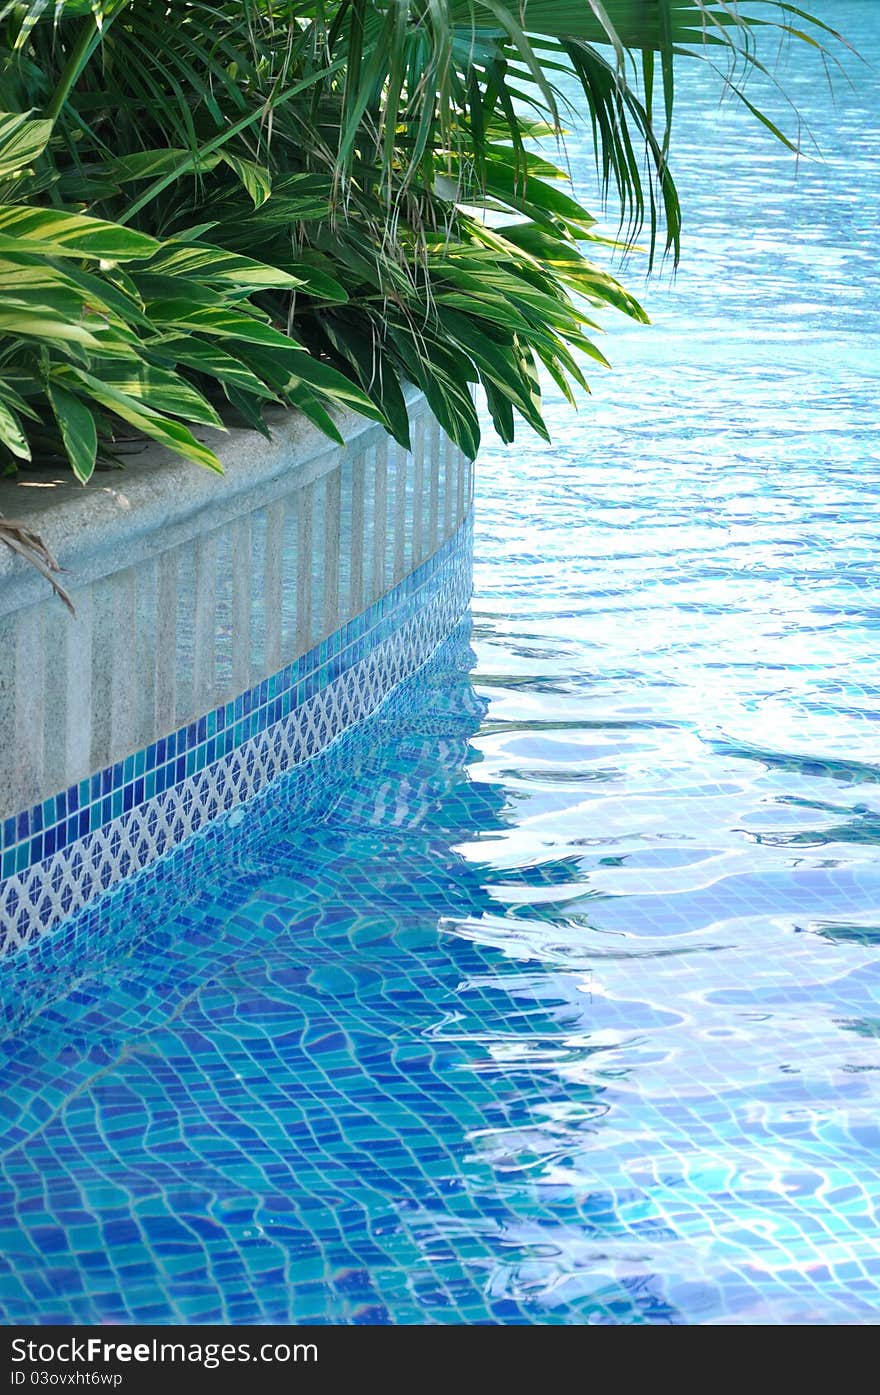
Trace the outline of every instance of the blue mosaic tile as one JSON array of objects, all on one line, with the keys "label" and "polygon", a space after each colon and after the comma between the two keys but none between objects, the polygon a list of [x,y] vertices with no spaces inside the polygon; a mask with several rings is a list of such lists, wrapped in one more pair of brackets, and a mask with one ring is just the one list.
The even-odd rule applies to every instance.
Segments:
[{"label": "blue mosaic tile", "polygon": [[[0,954],[29,939],[30,929],[56,923],[76,904],[118,879],[120,864],[108,864],[100,850],[115,825],[136,817],[139,830],[155,800],[164,800],[206,771],[211,773],[213,791],[203,797],[190,789],[183,794],[191,805],[149,834],[149,847],[127,846],[123,853],[125,874],[173,847],[207,819],[253,793],[215,788],[224,781],[223,765],[239,756],[245,780],[255,787],[289,765],[313,757],[350,721],[355,721],[428,654],[462,614],[470,594],[471,524],[469,519],[436,555],[368,610],[279,671],[232,700],[27,811],[3,821],[0,834]],[[77,890],[52,884],[59,857],[76,864]],[[372,681],[364,668],[372,656],[384,654],[385,676]],[[266,733],[293,722],[275,754]],[[98,858],[91,872],[82,865],[79,849]],[[40,910],[45,892],[53,898],[53,913]],[[360,675],[353,691],[343,686],[349,672]],[[136,841],[135,825],[124,829],[127,842]],[[17,883],[33,869],[26,891]]]}]

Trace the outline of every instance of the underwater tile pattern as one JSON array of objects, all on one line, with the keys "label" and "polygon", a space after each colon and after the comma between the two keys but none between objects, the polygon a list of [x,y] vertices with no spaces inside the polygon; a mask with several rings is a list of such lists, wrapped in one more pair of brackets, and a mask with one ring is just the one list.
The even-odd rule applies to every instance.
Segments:
[{"label": "underwater tile pattern", "polygon": [[[802,162],[796,180],[744,112],[716,111],[716,90],[683,74],[675,158],[692,228],[676,284],[649,287],[653,327],[614,335],[615,373],[594,380],[590,410],[574,423],[564,402],[549,401],[554,447],[484,447],[479,473],[473,630],[459,630],[361,724],[0,965],[0,1321],[177,1322],[880,1324],[880,628],[877,508],[880,286],[873,205],[880,197],[875,131],[880,5],[820,0],[868,59],[809,122],[827,160]],[[595,162],[589,126],[570,136],[571,165],[589,192]],[[724,207],[704,170],[715,140],[725,172]],[[377,474],[371,498],[391,508],[392,481]]]},{"label": "underwater tile pattern", "polygon": [[15,951],[123,878],[152,862],[220,813],[242,803],[287,768],[315,755],[351,724],[363,719],[404,677],[418,667],[460,618],[470,597],[472,526],[470,522],[377,602],[291,664],[228,703],[27,812],[5,821],[0,888],[0,955]]},{"label": "underwater tile pattern", "polygon": [[[661,839],[634,839],[655,860],[636,897],[590,893],[615,843],[598,818],[578,844],[504,867],[497,856],[514,818],[510,793],[477,746],[492,719],[488,701],[468,681],[470,625],[464,624],[368,718],[228,817],[5,963],[0,975],[2,1104],[0,1120],[0,1321],[54,1323],[667,1323],[762,1320],[876,1322],[880,1317],[877,1128],[868,1093],[878,1045],[864,1020],[877,987],[876,947],[790,932],[778,886],[756,875],[737,901],[723,882],[704,887],[699,928],[674,923],[693,890],[668,888],[669,854]],[[842,914],[865,914],[865,887],[830,874],[814,895],[835,898]],[[620,932],[620,901],[632,905],[626,932]]]}]

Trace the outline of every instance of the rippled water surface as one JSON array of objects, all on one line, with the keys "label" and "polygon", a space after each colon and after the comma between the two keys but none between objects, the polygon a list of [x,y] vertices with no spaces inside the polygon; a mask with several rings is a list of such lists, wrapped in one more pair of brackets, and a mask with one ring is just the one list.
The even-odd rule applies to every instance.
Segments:
[{"label": "rippled water surface", "polygon": [[[872,72],[851,63],[834,108],[801,58],[787,76],[825,156],[799,168],[742,113],[716,107],[704,77],[682,83],[676,164],[688,220],[681,273],[643,290],[654,327],[613,326],[606,348],[615,365],[577,418],[553,405],[554,445],[486,446],[478,470],[474,617],[378,718],[276,798],[206,841],[201,862],[178,858],[158,893],[121,913],[99,948],[44,948],[46,993],[11,971],[1,991],[18,1024],[2,1045],[6,1084],[0,1164],[0,1301],[7,1321],[872,1322],[880,1318],[880,725],[880,610],[877,599],[880,164]],[[871,0],[811,0],[880,63],[880,13]],[[573,136],[572,158],[588,181],[589,155]]]}]

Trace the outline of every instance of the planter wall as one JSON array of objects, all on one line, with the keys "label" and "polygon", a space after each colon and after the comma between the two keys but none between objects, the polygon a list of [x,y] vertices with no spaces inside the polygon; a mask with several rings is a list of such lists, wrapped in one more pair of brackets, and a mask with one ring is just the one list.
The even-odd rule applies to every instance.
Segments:
[{"label": "planter wall", "polygon": [[67,570],[63,579],[78,611],[73,620],[42,578],[5,548],[0,548],[0,953],[18,949],[255,792],[285,769],[317,753],[346,727],[359,720],[425,658],[462,615],[470,593],[471,466],[443,434],[419,394],[410,394],[413,452],[402,451],[380,428],[353,416],[339,422],[347,444],[338,448],[297,416],[278,415],[270,443],[250,432],[234,432],[214,443],[226,467],[221,478],[150,448],[119,474],[102,474],[86,488],[47,474],[0,485],[0,513],[25,521],[42,535]]}]

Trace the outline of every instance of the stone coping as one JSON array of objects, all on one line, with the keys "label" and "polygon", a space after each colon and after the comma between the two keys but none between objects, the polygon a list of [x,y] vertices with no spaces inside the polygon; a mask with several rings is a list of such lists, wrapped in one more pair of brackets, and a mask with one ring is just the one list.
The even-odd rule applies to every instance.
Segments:
[{"label": "stone coping", "polygon": [[[207,512],[214,528],[271,501],[293,485],[304,484],[338,465],[340,451],[355,445],[361,451],[386,435],[383,427],[353,411],[336,411],[332,416],[346,443],[341,448],[298,412],[276,409],[266,412],[271,441],[251,429],[201,430],[198,435],[218,453],[225,467],[222,476],[149,441],[121,471],[97,471],[87,485],[80,485],[69,471],[32,469],[0,482],[0,514],[39,533],[66,573],[58,579],[67,587],[95,580],[179,545],[205,531]],[[0,617],[47,598],[50,586],[34,567],[0,543]],[[404,391],[409,410],[417,409],[423,395],[412,385]]]}]

